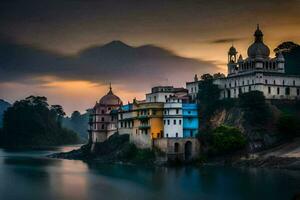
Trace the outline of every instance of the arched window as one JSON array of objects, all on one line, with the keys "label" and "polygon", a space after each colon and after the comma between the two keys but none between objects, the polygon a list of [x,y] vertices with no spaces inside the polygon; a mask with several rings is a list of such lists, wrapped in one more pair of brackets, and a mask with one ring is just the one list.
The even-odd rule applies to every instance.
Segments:
[{"label": "arched window", "polygon": [[101,127],[103,129],[105,129],[105,125],[103,123]]}]

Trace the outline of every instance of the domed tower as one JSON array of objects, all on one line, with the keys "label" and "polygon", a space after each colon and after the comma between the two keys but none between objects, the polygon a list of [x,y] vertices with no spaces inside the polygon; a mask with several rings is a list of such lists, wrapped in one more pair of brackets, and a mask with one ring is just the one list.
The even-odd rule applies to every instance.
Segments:
[{"label": "domed tower", "polygon": [[238,53],[235,47],[232,45],[229,50],[228,53],[228,65],[227,63],[228,69],[228,75],[230,75],[234,73],[235,73],[237,66],[237,53]]},{"label": "domed tower", "polygon": [[90,117],[90,142],[94,143],[101,142],[105,141],[106,139],[116,132],[117,132],[117,110],[122,106],[122,102],[120,98],[113,93],[111,85],[110,84],[108,93],[101,98],[95,105],[93,109],[92,113]]},{"label": "domed tower", "polygon": [[264,44],[263,39],[263,34],[259,27],[259,25],[257,25],[257,28],[254,34],[254,43],[250,45],[247,52],[249,59],[250,59],[255,62],[255,68],[258,69],[262,69],[263,67],[263,62],[267,60],[269,60],[270,50],[268,46]]}]

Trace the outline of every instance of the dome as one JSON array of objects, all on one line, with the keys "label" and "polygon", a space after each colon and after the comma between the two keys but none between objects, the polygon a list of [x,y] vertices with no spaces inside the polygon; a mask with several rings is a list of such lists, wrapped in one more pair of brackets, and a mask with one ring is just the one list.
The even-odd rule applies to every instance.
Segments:
[{"label": "dome", "polygon": [[257,26],[257,29],[254,34],[255,38],[255,42],[251,45],[249,47],[247,53],[248,53],[248,57],[253,58],[268,58],[270,54],[270,50],[263,42],[263,34],[261,30],[260,31],[259,26]]},{"label": "dome", "polygon": [[121,105],[122,103],[121,99],[112,92],[112,88],[110,86],[110,89],[108,93],[100,99],[99,103],[103,105]]}]

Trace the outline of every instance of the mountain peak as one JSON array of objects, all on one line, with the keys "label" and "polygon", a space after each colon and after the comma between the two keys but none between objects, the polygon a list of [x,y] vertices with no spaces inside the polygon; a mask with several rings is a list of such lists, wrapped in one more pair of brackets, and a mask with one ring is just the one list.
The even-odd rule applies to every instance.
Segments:
[{"label": "mountain peak", "polygon": [[119,40],[114,40],[102,46],[105,47],[121,47],[132,48],[132,47],[123,42]]}]

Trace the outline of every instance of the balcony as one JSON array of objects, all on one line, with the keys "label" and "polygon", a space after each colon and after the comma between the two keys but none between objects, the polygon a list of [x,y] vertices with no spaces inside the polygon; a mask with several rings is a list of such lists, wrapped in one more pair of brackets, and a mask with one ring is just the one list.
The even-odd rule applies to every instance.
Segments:
[{"label": "balcony", "polygon": [[144,119],[148,119],[150,117],[147,115],[138,115],[137,118],[141,120]]},{"label": "balcony", "polygon": [[140,130],[145,129],[149,129],[150,127],[150,125],[148,124],[143,124],[138,127]]}]

